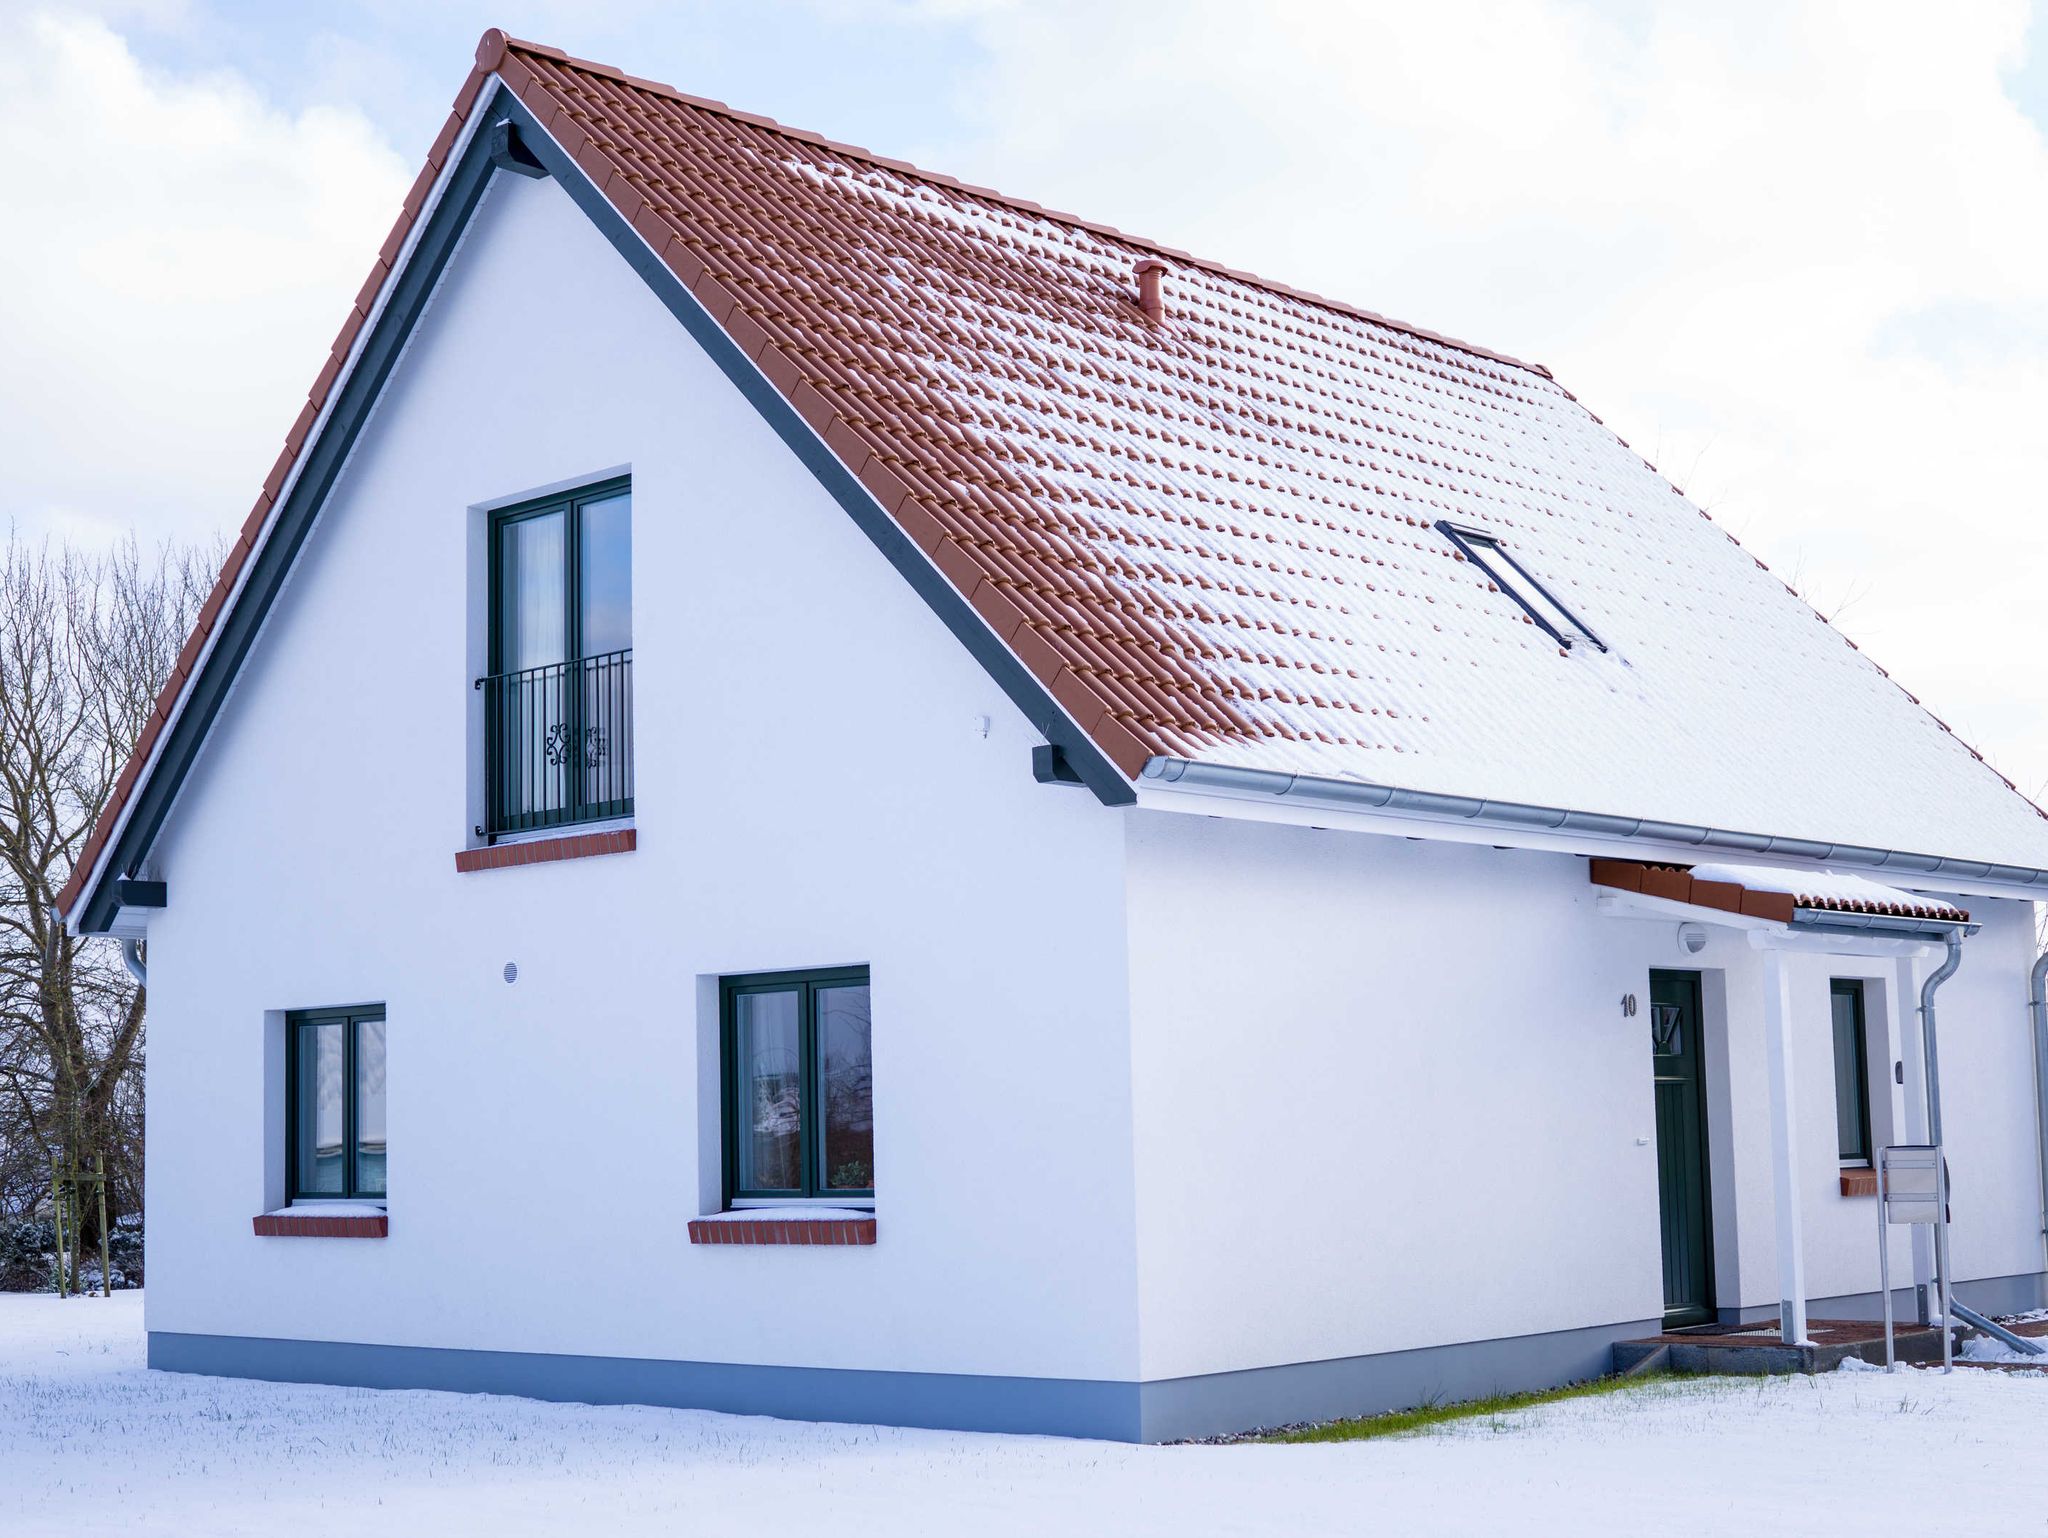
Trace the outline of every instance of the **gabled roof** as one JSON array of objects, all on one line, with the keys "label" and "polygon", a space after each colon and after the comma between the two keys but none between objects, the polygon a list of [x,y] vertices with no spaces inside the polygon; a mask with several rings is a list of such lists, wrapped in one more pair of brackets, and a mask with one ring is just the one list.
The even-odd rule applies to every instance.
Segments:
[{"label": "gabled roof", "polygon": [[[795,412],[900,536],[924,555],[1030,680],[1124,780],[1177,761],[1739,832],[1994,865],[2032,881],[2048,866],[2048,820],[1539,368],[492,32],[272,473],[63,901],[71,913],[209,653],[211,631],[240,587],[339,383],[357,366],[365,326],[403,278],[409,241],[480,105],[523,124],[541,158],[603,203],[646,276],[686,291],[776,409]],[[1563,647],[1436,526],[1443,519],[1491,533],[1606,644]],[[1138,265],[1164,262],[1159,316],[1139,306]]]}]

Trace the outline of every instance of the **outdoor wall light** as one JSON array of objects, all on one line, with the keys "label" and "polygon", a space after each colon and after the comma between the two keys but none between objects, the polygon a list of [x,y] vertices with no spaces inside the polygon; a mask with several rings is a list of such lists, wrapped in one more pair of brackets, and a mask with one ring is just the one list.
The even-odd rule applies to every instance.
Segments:
[{"label": "outdoor wall light", "polygon": [[1678,925],[1677,936],[1679,946],[1688,955],[1697,955],[1705,949],[1708,941],[1707,933],[1702,925],[1692,922],[1685,922]]}]

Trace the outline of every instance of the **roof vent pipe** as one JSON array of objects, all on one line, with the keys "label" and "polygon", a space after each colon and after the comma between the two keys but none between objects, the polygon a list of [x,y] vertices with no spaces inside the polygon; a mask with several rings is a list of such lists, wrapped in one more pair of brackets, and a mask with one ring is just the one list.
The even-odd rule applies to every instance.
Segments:
[{"label": "roof vent pipe", "polygon": [[1147,257],[1138,262],[1134,270],[1138,285],[1138,305],[1148,319],[1158,323],[1164,319],[1162,280],[1168,268],[1167,263],[1157,257]]}]

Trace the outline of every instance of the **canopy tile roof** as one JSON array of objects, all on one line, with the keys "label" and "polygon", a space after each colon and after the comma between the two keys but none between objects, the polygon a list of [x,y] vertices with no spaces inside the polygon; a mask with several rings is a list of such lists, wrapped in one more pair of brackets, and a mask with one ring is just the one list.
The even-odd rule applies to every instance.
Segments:
[{"label": "canopy tile roof", "polygon": [[1589,877],[1595,886],[1787,923],[1799,912],[1911,919],[1958,925],[1969,922],[1969,912],[1945,901],[1917,895],[1850,873],[1735,864],[1707,863],[1691,866],[1597,858],[1589,860]]},{"label": "canopy tile roof", "polygon": [[[84,860],[91,867],[181,690],[470,115],[500,81],[1110,760],[1134,780],[1149,759],[1169,758],[2048,869],[2048,820],[1563,389],[1543,369],[491,32],[272,475]],[[1491,533],[1607,644],[1562,647],[1435,526],[1444,519]],[[1163,260],[1158,314],[1140,306],[1138,265]]]}]

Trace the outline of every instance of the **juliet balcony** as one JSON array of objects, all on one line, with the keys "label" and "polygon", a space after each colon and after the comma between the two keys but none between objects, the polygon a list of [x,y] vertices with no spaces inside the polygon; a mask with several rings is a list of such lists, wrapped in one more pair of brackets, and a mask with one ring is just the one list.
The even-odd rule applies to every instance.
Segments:
[{"label": "juliet balcony", "polygon": [[477,679],[475,686],[483,694],[485,749],[485,822],[477,831],[488,838],[631,816],[634,796],[632,654],[631,648]]}]

